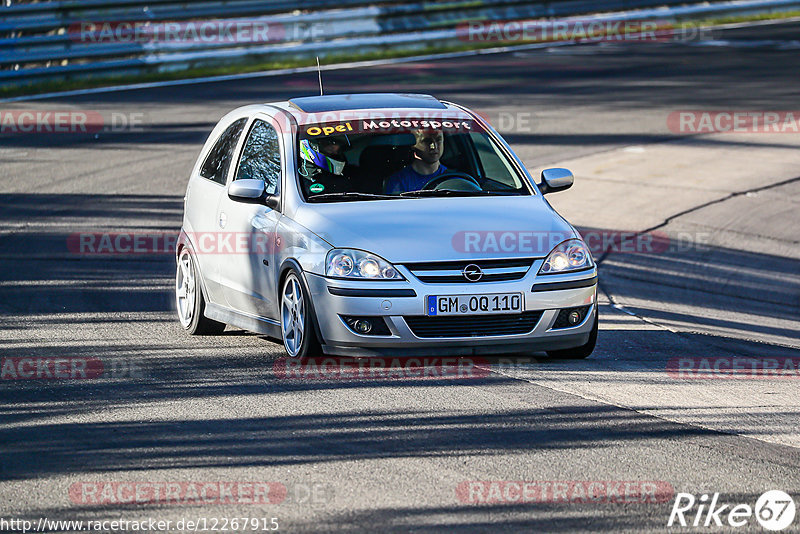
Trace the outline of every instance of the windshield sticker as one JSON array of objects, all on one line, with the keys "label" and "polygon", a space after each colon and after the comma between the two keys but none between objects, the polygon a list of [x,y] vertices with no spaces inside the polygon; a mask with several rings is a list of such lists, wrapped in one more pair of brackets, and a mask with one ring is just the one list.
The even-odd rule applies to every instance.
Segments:
[{"label": "windshield sticker", "polygon": [[305,136],[309,138],[323,137],[333,137],[345,135],[349,133],[372,133],[383,134],[412,132],[416,130],[433,130],[451,133],[469,133],[474,131],[481,132],[482,128],[472,120],[452,119],[428,119],[408,118],[406,119],[371,119],[355,120],[342,123],[333,123],[315,124],[307,126],[305,130]]},{"label": "windshield sticker", "polygon": [[394,120],[381,120],[377,121],[373,120],[366,121],[362,121],[362,131],[383,130],[389,129],[392,130],[425,129],[440,130],[440,129],[451,130],[472,130],[470,121],[424,120],[409,119],[409,120]]},{"label": "windshield sticker", "polygon": [[319,193],[323,191],[324,189],[324,185],[319,183],[315,183],[310,185],[309,190],[310,192],[315,193]]},{"label": "windshield sticker", "polygon": [[346,123],[333,126],[332,125],[318,126],[312,126],[306,129],[307,135],[312,136],[320,136],[318,135],[329,136],[338,133],[343,133],[352,132],[353,128],[350,122],[346,122]]}]

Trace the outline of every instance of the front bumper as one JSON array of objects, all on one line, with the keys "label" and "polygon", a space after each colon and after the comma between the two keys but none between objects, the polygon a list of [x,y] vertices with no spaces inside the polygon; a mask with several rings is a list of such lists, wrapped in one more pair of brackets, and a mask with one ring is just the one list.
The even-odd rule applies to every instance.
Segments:
[{"label": "front bumper", "polygon": [[[314,306],[325,353],[347,356],[372,356],[394,354],[414,356],[435,355],[480,355],[565,349],[583,345],[588,342],[597,309],[597,269],[568,274],[536,276],[542,260],[537,260],[521,280],[479,283],[423,283],[402,267],[397,267],[407,279],[401,282],[363,281],[331,279],[308,272],[304,273]],[[428,295],[484,294],[485,293],[522,293],[524,312],[542,311],[531,330],[524,333],[493,335],[471,335],[467,337],[421,337],[413,332],[405,318],[410,316],[425,317]],[[355,333],[345,322],[341,316],[383,317],[391,335],[363,335]],[[565,328],[552,328],[560,309],[587,306],[589,310],[578,325]],[[586,286],[572,288],[573,284]]]}]

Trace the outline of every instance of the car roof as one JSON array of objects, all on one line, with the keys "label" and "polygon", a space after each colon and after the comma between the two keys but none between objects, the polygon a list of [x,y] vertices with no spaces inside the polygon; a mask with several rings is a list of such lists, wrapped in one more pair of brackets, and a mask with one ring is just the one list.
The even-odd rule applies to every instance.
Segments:
[{"label": "car roof", "polygon": [[448,107],[432,96],[421,94],[377,93],[364,93],[362,94],[342,94],[295,98],[288,100],[289,104],[301,111],[307,113],[314,113],[349,110],[411,108],[444,110]]},{"label": "car roof", "polygon": [[473,118],[467,111],[448,102],[441,101],[430,95],[420,94],[386,93],[363,93],[359,94],[343,94],[293,98],[286,101],[264,104],[269,107],[277,108],[294,117],[295,121],[301,125],[325,122],[365,119],[416,117],[416,118],[469,120]]}]

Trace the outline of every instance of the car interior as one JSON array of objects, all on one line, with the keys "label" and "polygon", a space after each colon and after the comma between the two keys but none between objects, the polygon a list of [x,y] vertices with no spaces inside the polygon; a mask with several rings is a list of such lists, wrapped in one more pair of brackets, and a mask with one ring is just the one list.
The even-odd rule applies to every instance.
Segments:
[{"label": "car interior", "polygon": [[[394,134],[349,136],[347,140],[348,145],[342,152],[348,164],[347,180],[324,172],[314,176],[314,182],[308,179],[303,180],[304,190],[308,195],[310,185],[315,182],[322,184],[326,193],[350,191],[377,194],[385,193],[388,179],[395,173],[412,163],[414,138],[411,133]],[[475,145],[468,134],[457,133],[453,134],[445,133],[444,149],[440,162],[450,170],[465,173],[476,178],[482,182],[486,176],[478,156],[481,147]]]}]

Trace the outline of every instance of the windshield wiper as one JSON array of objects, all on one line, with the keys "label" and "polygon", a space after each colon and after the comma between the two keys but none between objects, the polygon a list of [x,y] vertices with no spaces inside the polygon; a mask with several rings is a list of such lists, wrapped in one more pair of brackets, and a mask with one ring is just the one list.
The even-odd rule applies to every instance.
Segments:
[{"label": "windshield wiper", "polygon": [[493,191],[477,190],[463,190],[441,189],[433,189],[429,190],[417,190],[400,193],[400,196],[409,197],[440,196],[476,196],[487,195],[504,194],[502,193]]},{"label": "windshield wiper", "polygon": [[397,196],[389,195],[355,192],[341,192],[337,193],[331,193],[316,195],[308,197],[308,202],[325,201],[332,200],[330,201],[347,200],[375,200],[396,198]]}]

